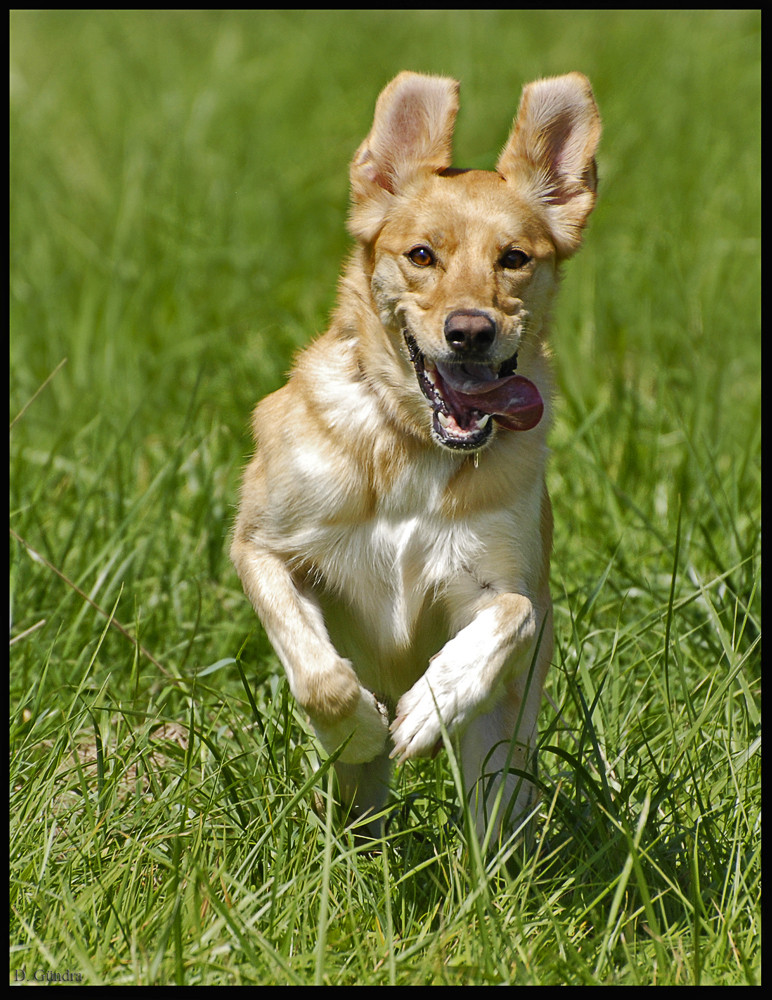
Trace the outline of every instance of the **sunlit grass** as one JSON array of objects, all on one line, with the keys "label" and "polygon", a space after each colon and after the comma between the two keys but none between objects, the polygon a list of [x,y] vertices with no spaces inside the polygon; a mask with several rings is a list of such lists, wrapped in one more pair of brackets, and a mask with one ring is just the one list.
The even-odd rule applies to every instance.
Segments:
[{"label": "sunlit grass", "polygon": [[[11,151],[11,530],[11,971],[78,972],[88,984],[746,984],[760,981],[760,404],[759,33],[755,12],[105,12],[16,11],[12,16]],[[459,165],[493,166],[524,81],[577,68],[591,76],[604,120],[600,198],[583,251],[567,270],[555,319],[554,343],[560,392],[549,476],[557,522],[553,573],[557,642],[540,729],[541,814],[530,854],[514,843],[480,854],[458,809],[451,756],[400,768],[386,841],[375,851],[344,829],[330,799],[329,762],[320,755],[226,558],[252,404],[283,381],[294,351],[324,327],[346,251],[347,162],[367,129],[379,87],[402,68],[454,74],[463,81],[457,144]]]}]

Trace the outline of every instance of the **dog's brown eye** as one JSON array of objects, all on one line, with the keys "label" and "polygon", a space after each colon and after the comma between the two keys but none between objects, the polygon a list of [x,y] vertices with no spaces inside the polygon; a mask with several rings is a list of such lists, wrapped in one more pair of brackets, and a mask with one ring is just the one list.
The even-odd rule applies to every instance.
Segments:
[{"label": "dog's brown eye", "polygon": [[409,260],[418,267],[427,267],[435,264],[435,256],[429,248],[425,246],[416,246],[405,254]]},{"label": "dog's brown eye", "polygon": [[531,259],[526,253],[519,249],[515,248],[511,248],[504,253],[500,259],[500,265],[506,269],[519,269],[525,266]]}]

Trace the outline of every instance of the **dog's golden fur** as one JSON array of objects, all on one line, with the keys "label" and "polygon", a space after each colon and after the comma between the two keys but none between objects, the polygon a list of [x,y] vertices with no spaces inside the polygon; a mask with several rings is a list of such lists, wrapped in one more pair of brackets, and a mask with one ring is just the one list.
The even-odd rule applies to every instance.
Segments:
[{"label": "dog's golden fur", "polygon": [[302,352],[286,385],[257,405],[253,420],[256,454],[246,470],[231,554],[241,581],[287,673],[289,685],[329,753],[348,740],[336,766],[342,794],[357,813],[377,812],[385,798],[391,761],[434,753],[444,729],[456,740],[470,801],[481,833],[502,780],[504,796],[495,815],[519,823],[532,805],[534,786],[522,777],[531,764],[539,704],[552,649],[552,615],[548,584],[552,521],[544,474],[554,386],[546,343],[548,318],[561,263],[575,251],[595,199],[595,153],[601,126],[589,83],[580,73],[534,82],[524,89],[517,120],[494,172],[451,170],[451,145],[459,85],[448,79],[403,72],[385,88],[377,103],[372,130],[351,162],[352,208],[349,226],[358,243],[341,281],[339,301],[329,330]]}]

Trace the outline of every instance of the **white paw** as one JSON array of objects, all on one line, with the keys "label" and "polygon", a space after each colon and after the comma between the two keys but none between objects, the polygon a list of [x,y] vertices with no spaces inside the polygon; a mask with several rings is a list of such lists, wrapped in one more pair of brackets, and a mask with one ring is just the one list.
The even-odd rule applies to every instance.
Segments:
[{"label": "white paw", "polygon": [[411,757],[432,756],[441,743],[443,723],[448,732],[454,732],[464,720],[464,713],[460,704],[456,685],[448,682],[450,678],[439,670],[432,670],[436,659],[428,670],[399,701],[391,731],[394,746],[391,756],[399,763]]},{"label": "white paw", "polygon": [[348,744],[338,759],[344,763],[364,763],[372,760],[382,752],[389,734],[388,714],[386,708],[377,701],[371,692],[361,687],[361,695],[354,712],[350,716],[330,725],[320,725],[312,720],[317,735],[327,753],[332,753],[350,737]]},{"label": "white paw", "polygon": [[449,734],[462,731],[473,717],[479,712],[491,695],[485,679],[490,676],[491,636],[488,632],[481,638],[478,630],[469,626],[448,642],[432,659],[425,673],[399,701],[391,731],[394,747],[391,756],[401,762],[409,758],[433,755],[441,743],[443,725]]}]

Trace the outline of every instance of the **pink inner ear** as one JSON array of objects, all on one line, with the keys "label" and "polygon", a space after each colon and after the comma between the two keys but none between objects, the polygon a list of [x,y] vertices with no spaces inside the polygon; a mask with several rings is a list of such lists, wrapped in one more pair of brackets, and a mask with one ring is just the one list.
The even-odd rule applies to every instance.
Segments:
[{"label": "pink inner ear", "polygon": [[[356,190],[357,181],[376,185],[387,192],[395,193],[404,172],[419,169],[438,170],[450,165],[452,136],[457,109],[457,83],[452,79],[404,72],[397,77],[382,91],[377,102],[372,128],[353,163],[352,180]],[[361,196],[368,197],[367,190],[359,192]]]},{"label": "pink inner ear", "polygon": [[379,171],[370,149],[366,149],[356,162],[356,166],[365,180],[393,193],[393,187],[389,178],[384,174]]},{"label": "pink inner ear", "polygon": [[587,218],[594,205],[596,188],[595,153],[601,133],[600,119],[588,80],[578,72],[559,77],[541,80],[527,86],[524,91],[517,120],[496,166],[504,177],[527,185],[533,197],[542,203],[557,251],[561,259],[568,257],[578,248]]},{"label": "pink inner ear", "polygon": [[541,80],[527,86],[524,91],[519,113],[512,132],[499,160],[499,167],[505,174],[515,159],[523,159],[560,177],[576,181],[586,174],[593,160],[600,135],[600,120],[589,83],[581,74],[568,74],[562,77]]}]

